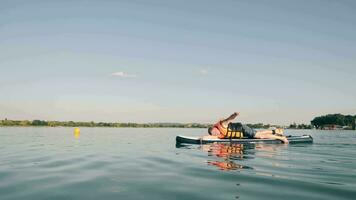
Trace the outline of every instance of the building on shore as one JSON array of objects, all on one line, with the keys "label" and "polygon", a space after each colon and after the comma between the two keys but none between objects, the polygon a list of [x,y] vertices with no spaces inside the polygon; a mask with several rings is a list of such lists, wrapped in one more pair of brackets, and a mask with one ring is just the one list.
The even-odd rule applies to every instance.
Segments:
[{"label": "building on shore", "polygon": [[320,128],[323,130],[342,130],[345,128],[343,126],[332,124],[328,124],[324,125]]}]

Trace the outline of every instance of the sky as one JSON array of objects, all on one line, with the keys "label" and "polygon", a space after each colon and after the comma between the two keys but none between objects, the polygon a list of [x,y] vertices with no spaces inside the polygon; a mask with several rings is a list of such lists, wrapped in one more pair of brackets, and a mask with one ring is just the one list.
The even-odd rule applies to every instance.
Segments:
[{"label": "sky", "polygon": [[0,119],[25,119],[122,122],[189,122],[212,123],[234,112],[240,112],[239,120],[245,123],[269,123],[274,124],[309,123],[314,117],[331,113],[356,114],[356,1],[350,0],[251,0],[179,0],[39,0],[0,0]]}]

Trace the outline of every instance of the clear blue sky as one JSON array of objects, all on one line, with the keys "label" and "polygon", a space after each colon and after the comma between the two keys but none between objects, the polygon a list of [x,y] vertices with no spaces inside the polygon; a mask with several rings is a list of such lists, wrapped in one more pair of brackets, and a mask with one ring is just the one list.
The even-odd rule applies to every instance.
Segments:
[{"label": "clear blue sky", "polygon": [[356,1],[350,0],[273,0],[240,1],[234,0],[174,0],[85,0],[0,0],[0,118],[90,121],[155,122],[212,122],[235,111],[240,111],[242,122],[283,124],[308,122],[315,116],[331,113],[356,114]]}]

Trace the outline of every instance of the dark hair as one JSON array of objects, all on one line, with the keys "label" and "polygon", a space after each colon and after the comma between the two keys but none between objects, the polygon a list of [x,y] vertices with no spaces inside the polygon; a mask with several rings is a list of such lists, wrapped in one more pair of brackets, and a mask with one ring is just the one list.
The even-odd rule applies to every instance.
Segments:
[{"label": "dark hair", "polygon": [[213,127],[209,127],[208,130],[209,135],[213,135],[212,134]]}]

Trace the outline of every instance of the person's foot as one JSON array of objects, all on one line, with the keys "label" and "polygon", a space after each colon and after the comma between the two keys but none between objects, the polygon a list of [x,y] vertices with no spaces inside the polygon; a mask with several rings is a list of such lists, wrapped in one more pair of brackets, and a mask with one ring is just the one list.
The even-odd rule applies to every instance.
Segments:
[{"label": "person's foot", "polygon": [[275,130],[275,134],[278,135],[282,136],[284,131],[282,128],[278,128],[276,129]]}]

